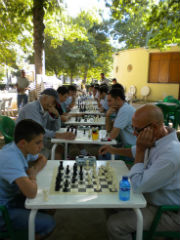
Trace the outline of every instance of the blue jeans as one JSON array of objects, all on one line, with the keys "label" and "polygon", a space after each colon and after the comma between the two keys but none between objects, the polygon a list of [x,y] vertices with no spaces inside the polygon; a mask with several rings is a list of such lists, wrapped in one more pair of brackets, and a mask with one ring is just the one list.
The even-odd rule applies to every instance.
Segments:
[{"label": "blue jeans", "polygon": [[[24,202],[23,197],[15,200],[17,200],[19,201],[10,203],[7,207],[9,215],[12,225],[15,230],[28,230],[28,223],[30,211],[24,208]],[[38,235],[43,236],[47,235],[49,233],[54,229],[55,225],[55,221],[53,217],[48,214],[42,212],[38,212],[35,219],[35,231]],[[2,217],[0,214],[0,228],[5,229],[4,222]]]},{"label": "blue jeans", "polygon": [[17,99],[17,103],[18,109],[23,107],[26,103],[27,105],[28,100],[28,96],[25,94],[18,94]]}]

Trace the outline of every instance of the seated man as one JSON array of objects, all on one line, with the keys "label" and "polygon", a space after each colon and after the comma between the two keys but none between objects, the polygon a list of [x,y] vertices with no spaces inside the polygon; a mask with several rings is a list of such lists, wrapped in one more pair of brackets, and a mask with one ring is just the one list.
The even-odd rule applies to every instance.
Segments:
[{"label": "seated man", "polygon": [[[113,88],[109,93],[107,96],[107,99],[109,107],[108,111],[106,113],[106,129],[110,134],[110,138],[113,139],[117,138],[119,135],[120,141],[122,146],[129,145],[134,145],[136,142],[136,138],[133,134],[132,123],[132,117],[135,111],[135,109],[129,104],[125,101],[125,97],[124,92],[121,88]],[[113,114],[117,114],[114,120],[113,118],[112,120],[111,115]]]},{"label": "seated man", "polygon": [[[24,230],[28,229],[28,221],[30,210],[25,209],[24,204],[25,198],[35,198],[37,191],[37,186],[36,177],[39,171],[46,165],[47,159],[43,155],[39,154],[43,146],[43,136],[45,132],[42,126],[33,120],[27,119],[19,122],[16,126],[14,136],[14,142],[8,144],[3,147],[0,151],[1,166],[0,171],[0,204],[6,206],[8,210],[12,225],[15,230]],[[38,212],[36,218],[35,225],[35,229],[38,239],[42,239],[53,230],[55,226],[55,222],[53,218],[49,215],[44,213]],[[4,222],[0,214],[0,228],[5,230]],[[29,165],[30,162],[34,164]]]},{"label": "seated man", "polygon": [[65,105],[68,112],[75,106],[76,96],[77,90],[75,85],[72,85],[68,86],[68,96],[65,102]]},{"label": "seated man", "polygon": [[[130,149],[117,149],[110,146],[104,146],[100,148],[100,154],[103,154],[107,152],[130,156],[134,155],[135,159],[134,164],[130,171],[129,176],[131,180],[132,190],[138,193],[143,193],[147,201],[147,207],[141,209],[143,217],[144,230],[149,230],[152,221],[157,210],[157,207],[163,205],[179,205],[180,201],[180,144],[177,138],[176,131],[171,128],[165,127],[164,123],[163,114],[157,106],[151,105],[145,105],[138,109],[133,116],[132,122],[134,130],[134,133],[137,137],[136,147],[135,145]],[[132,239],[131,233],[136,231],[136,226],[137,222],[135,214],[133,210],[126,210],[124,211],[120,211],[110,217],[108,223],[108,229],[109,239],[114,240],[120,240],[118,239],[128,240]],[[162,214],[158,230],[177,231],[180,229],[180,212],[167,212]]]},{"label": "seated man", "polygon": [[99,100],[98,105],[100,112],[106,112],[109,108],[107,101],[108,86],[107,85],[103,85],[99,88],[98,92],[99,90]]},{"label": "seated man", "polygon": [[[43,126],[45,130],[44,141],[44,145],[45,145],[42,151],[42,152],[47,158],[50,156],[50,152],[52,144],[50,143],[50,139],[53,138],[70,139],[74,139],[75,135],[74,134],[70,132],[61,133],[55,132],[60,129],[61,125],[60,115],[55,107],[56,101],[58,101],[58,95],[56,91],[54,89],[48,88],[43,91],[40,96],[39,100],[26,104],[20,111],[19,115],[16,121],[18,122],[24,119],[31,119],[37,122]],[[56,152],[56,159],[61,159],[61,155],[62,149],[58,148]],[[53,113],[55,117],[51,117],[49,113]]]}]

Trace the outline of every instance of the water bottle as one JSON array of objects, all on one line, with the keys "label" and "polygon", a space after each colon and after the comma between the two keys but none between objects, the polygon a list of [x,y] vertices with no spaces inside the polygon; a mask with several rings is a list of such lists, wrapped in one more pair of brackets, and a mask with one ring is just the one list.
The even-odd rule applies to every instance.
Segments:
[{"label": "water bottle", "polygon": [[127,176],[123,176],[122,179],[119,184],[119,199],[123,201],[128,201],[130,198],[130,181],[129,183],[128,178]]}]

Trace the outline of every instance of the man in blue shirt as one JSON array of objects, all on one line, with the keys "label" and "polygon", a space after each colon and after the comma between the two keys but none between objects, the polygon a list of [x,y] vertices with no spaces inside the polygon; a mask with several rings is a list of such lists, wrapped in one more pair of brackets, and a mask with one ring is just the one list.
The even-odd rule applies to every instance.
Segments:
[{"label": "man in blue shirt", "polygon": [[68,112],[75,106],[76,97],[77,89],[75,85],[72,85],[68,86],[68,95],[69,95],[66,100],[65,102],[66,108]]},{"label": "man in blue shirt", "polygon": [[[107,97],[108,104],[110,108],[108,110],[106,113],[106,129],[110,134],[110,138],[113,139],[117,138],[119,136],[121,144],[124,146],[127,145],[134,145],[136,142],[136,138],[133,134],[132,123],[132,117],[135,111],[135,109],[125,101],[125,97],[124,92],[121,88],[113,88],[109,93]],[[117,113],[116,117],[115,117],[114,121],[112,121],[111,116],[113,113]]]},{"label": "man in blue shirt", "polygon": [[[137,136],[136,146],[134,146],[130,149],[120,148],[120,149],[109,146],[104,146],[100,148],[100,154],[104,154],[108,152],[112,154],[118,154],[130,157],[134,156],[135,160],[134,164],[130,171],[129,176],[131,180],[132,190],[138,193],[144,193],[148,204],[146,208],[141,209],[143,216],[143,226],[144,230],[149,230],[151,224],[158,206],[165,205],[179,205],[180,201],[180,144],[177,138],[176,131],[173,129],[164,126],[163,112],[156,106],[152,105],[145,105],[137,110],[133,116],[132,122],[135,136]],[[111,216],[108,222],[108,227],[109,239],[114,240],[128,240],[133,239],[130,234],[136,230],[136,217],[134,211],[130,210],[125,211],[121,211]],[[179,231],[180,227],[180,212],[165,212],[162,216],[157,230],[172,231]]]},{"label": "man in blue shirt", "polygon": [[[25,119],[31,119],[37,122],[42,125],[45,130],[44,141],[44,147],[42,151],[43,154],[48,158],[50,155],[52,144],[50,143],[50,139],[52,138],[69,139],[73,140],[75,137],[74,133],[68,132],[62,133],[56,132],[60,129],[61,125],[61,119],[59,114],[56,108],[55,107],[57,101],[59,101],[58,94],[55,90],[51,88],[47,88],[42,92],[40,97],[39,100],[32,102],[27,104],[20,110],[19,115],[16,121],[17,123],[22,120]],[[63,149],[59,146],[60,147],[56,149],[56,159],[61,159],[62,157],[62,153]],[[50,113],[53,114],[54,117],[51,116]]]},{"label": "man in blue shirt", "polygon": [[100,100],[98,104],[98,106],[100,110],[100,112],[105,112],[107,111],[109,107],[107,101],[108,86],[107,85],[104,85],[100,86],[100,87],[98,91],[99,91],[99,100]]},{"label": "man in blue shirt", "polygon": [[[22,229],[28,229],[28,221],[30,210],[24,209],[24,202],[25,198],[35,198],[37,193],[37,186],[36,177],[39,171],[46,165],[47,159],[43,155],[39,154],[43,146],[43,137],[45,132],[42,126],[33,120],[27,119],[19,122],[16,126],[14,136],[14,142],[8,144],[3,147],[0,151],[0,159],[1,163],[0,174],[0,204],[7,207],[12,224],[15,230]],[[47,214],[43,213],[38,213],[36,217],[35,228],[39,239],[43,238],[52,231],[55,226],[55,223],[53,218]],[[5,228],[3,220],[0,214],[0,227],[1,229]]]}]

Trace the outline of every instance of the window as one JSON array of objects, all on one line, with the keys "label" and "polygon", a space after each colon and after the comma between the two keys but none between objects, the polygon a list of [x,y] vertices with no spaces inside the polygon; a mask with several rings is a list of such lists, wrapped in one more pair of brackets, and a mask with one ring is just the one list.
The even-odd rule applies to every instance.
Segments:
[{"label": "window", "polygon": [[167,53],[152,53],[150,54],[149,63],[149,82],[152,83],[180,83],[180,52],[171,52]]}]

